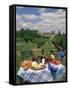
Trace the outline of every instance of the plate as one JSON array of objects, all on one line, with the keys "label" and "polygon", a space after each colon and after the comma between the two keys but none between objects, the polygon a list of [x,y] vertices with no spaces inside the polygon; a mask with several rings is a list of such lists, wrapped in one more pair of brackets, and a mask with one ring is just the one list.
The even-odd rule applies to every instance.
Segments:
[{"label": "plate", "polygon": [[43,65],[39,68],[40,67],[34,68],[36,67],[31,67],[32,70],[41,70],[47,67],[45,66],[47,65]]}]

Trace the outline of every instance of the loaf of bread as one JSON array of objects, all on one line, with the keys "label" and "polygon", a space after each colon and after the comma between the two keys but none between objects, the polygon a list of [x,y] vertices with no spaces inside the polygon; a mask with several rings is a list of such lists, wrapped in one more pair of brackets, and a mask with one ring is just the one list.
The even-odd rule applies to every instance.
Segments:
[{"label": "loaf of bread", "polygon": [[32,60],[25,60],[25,61],[21,63],[21,68],[22,66],[25,70],[29,70],[27,69],[31,68],[32,64]]}]

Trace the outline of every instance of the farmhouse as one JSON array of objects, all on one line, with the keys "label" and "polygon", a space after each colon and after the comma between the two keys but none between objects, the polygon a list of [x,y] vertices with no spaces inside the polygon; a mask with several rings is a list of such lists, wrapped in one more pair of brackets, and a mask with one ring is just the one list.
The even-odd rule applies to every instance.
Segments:
[{"label": "farmhouse", "polygon": [[54,32],[45,32],[40,35],[44,36],[48,36],[49,37],[55,34]]}]

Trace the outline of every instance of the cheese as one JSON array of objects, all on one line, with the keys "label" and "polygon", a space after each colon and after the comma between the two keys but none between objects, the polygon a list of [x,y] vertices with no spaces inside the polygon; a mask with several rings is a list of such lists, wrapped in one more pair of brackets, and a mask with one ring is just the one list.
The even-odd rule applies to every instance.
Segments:
[{"label": "cheese", "polygon": [[38,63],[35,61],[33,62],[32,63],[32,67],[37,68],[38,67]]}]

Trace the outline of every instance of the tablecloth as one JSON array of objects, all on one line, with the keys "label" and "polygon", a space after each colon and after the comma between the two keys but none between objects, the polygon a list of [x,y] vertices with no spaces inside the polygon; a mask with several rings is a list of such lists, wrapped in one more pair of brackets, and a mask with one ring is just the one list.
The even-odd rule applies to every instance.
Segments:
[{"label": "tablecloth", "polygon": [[[20,66],[18,73],[17,71],[17,76],[18,76],[24,79],[25,80],[26,80],[32,83],[41,82],[50,82],[55,80],[55,81],[61,80],[60,79],[63,75],[65,72],[65,66],[61,65],[56,65],[58,66],[53,65],[55,66],[53,67],[58,67],[58,70],[56,71],[57,72],[52,74],[51,70],[47,69],[49,68],[47,67],[41,70],[33,70],[31,69],[25,70],[21,67]],[[55,79],[54,78],[55,75]]]}]

